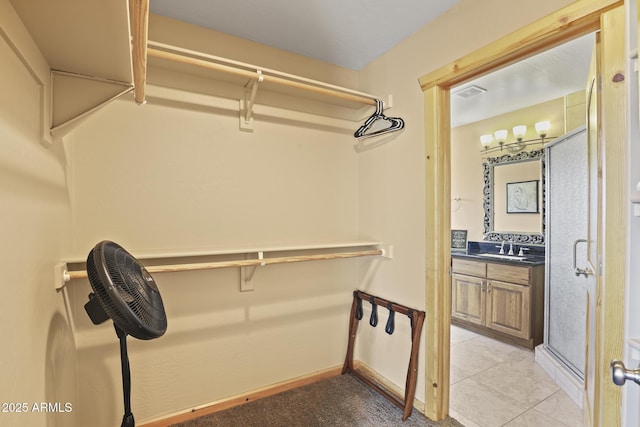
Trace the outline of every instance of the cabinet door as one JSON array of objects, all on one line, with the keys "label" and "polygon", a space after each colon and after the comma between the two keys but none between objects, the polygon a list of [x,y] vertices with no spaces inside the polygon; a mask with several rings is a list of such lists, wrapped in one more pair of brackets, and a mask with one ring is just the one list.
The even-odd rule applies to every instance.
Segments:
[{"label": "cabinet door", "polygon": [[486,292],[487,296],[486,319],[485,325],[490,328],[519,338],[530,339],[530,286],[520,285],[498,281],[488,281]]},{"label": "cabinet door", "polygon": [[484,325],[485,307],[485,296],[484,287],[485,279],[457,274],[452,274],[452,311],[451,316],[469,322],[481,325]]}]

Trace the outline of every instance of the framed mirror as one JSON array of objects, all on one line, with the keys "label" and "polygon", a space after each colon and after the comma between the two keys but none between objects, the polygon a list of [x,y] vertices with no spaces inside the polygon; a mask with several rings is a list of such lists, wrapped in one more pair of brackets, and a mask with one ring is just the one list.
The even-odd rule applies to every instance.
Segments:
[{"label": "framed mirror", "polygon": [[484,215],[484,241],[505,241],[524,244],[541,245],[545,244],[545,173],[544,148],[528,152],[524,151],[512,155],[508,154],[497,157],[488,157],[483,165],[484,185],[483,195]]}]

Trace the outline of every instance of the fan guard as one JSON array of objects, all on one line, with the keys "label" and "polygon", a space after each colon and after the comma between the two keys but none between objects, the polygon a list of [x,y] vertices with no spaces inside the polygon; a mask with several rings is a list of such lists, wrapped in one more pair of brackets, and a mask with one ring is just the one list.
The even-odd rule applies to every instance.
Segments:
[{"label": "fan guard", "polygon": [[166,332],[167,322],[164,307],[159,291],[152,277],[144,267],[129,253],[116,243],[109,241],[103,241],[94,247],[87,258],[87,270],[90,284],[106,315],[113,320],[115,324],[128,334],[138,339],[147,340],[161,336]]},{"label": "fan guard", "polygon": [[129,360],[128,360],[126,340],[127,334],[144,341],[160,337],[166,332],[167,322],[163,301],[154,280],[144,266],[123,248],[114,242],[105,240],[97,244],[90,252],[87,259],[87,270],[89,281],[93,291],[89,296],[89,301],[85,305],[85,309],[93,323],[97,325],[112,318],[120,344],[124,405],[125,412],[121,427],[135,427],[135,422],[131,410],[130,393],[131,389]]}]

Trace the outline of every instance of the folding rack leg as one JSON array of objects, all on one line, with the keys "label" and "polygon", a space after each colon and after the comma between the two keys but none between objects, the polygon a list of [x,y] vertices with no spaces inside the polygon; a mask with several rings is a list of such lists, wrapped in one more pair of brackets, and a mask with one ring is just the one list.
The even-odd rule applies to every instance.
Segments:
[{"label": "folding rack leg", "polygon": [[343,364],[342,374],[345,374],[348,370],[354,371],[353,362],[353,357],[356,333],[359,322],[355,315],[357,307],[357,294],[354,293],[354,296],[350,314],[348,347],[344,365]]},{"label": "folding rack leg", "polygon": [[403,422],[411,415],[413,407],[413,403],[415,396],[415,392],[417,381],[418,356],[421,333],[425,316],[425,313],[421,311],[414,311],[412,314],[412,340],[411,353],[408,371],[407,374],[405,392],[405,403],[403,417]]}]

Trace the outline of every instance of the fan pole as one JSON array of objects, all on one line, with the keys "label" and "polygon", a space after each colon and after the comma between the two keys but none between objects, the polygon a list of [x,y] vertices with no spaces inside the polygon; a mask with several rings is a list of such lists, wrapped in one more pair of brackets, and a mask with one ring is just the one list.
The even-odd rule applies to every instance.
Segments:
[{"label": "fan pole", "polygon": [[134,417],[131,411],[131,387],[130,366],[128,356],[126,339],[127,334],[114,323],[115,329],[120,342],[121,367],[122,372],[124,407],[124,414],[121,427],[135,427],[135,422]]}]

